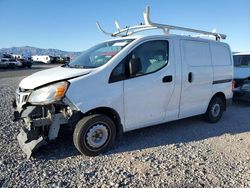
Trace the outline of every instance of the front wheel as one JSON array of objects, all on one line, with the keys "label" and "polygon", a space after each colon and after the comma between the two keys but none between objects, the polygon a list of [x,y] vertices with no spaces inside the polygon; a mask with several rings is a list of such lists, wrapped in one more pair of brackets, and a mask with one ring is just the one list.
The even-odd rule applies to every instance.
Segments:
[{"label": "front wheel", "polygon": [[215,123],[219,121],[221,119],[224,109],[225,109],[224,104],[221,98],[220,97],[217,97],[213,98],[210,102],[207,110],[205,114],[204,115],[205,120],[211,123]]},{"label": "front wheel", "polygon": [[74,131],[73,137],[73,141],[75,146],[78,150],[80,152],[88,156],[95,156],[100,154],[107,150],[113,143],[115,139],[116,132],[116,128],[114,122],[108,117],[104,115],[98,114],[93,115],[87,116],[83,118],[78,122]]}]

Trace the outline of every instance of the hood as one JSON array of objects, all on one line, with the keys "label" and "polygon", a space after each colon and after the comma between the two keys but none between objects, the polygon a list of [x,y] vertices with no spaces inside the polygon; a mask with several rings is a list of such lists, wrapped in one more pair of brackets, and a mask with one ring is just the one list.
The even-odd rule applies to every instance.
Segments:
[{"label": "hood", "polygon": [[241,67],[243,68],[239,67],[234,67],[234,78],[237,79],[245,79],[249,77],[250,77],[250,66],[249,68],[247,67]]},{"label": "hood", "polygon": [[23,88],[24,89],[34,89],[38,87],[49,83],[52,82],[68,79],[75,77],[82,76],[87,74],[91,72],[91,70],[89,69],[68,68],[61,67],[57,67],[53,68],[38,72],[31,75],[25,78],[20,82],[19,87]]}]

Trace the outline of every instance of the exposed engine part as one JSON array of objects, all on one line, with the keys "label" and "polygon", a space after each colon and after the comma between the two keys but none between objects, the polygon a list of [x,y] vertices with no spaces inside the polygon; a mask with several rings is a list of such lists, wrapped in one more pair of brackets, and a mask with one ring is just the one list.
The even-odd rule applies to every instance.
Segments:
[{"label": "exposed engine part", "polygon": [[57,138],[60,127],[61,124],[65,124],[68,123],[68,119],[67,119],[61,114],[56,114],[54,115],[53,115],[52,119],[52,123],[51,123],[48,135],[48,139],[51,140],[53,140]]}]

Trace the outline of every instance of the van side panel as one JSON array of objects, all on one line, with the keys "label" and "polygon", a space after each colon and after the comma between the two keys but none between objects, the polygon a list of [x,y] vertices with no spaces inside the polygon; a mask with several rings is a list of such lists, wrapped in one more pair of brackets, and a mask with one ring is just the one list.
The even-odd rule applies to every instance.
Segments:
[{"label": "van side panel", "polygon": [[69,88],[66,95],[75,106],[80,109],[82,113],[85,113],[96,108],[105,107],[110,108],[114,110],[119,114],[122,125],[124,125],[124,118],[123,113],[124,115],[123,102],[123,81],[113,83],[109,85],[107,78],[109,78],[109,74],[95,74],[95,76],[88,75],[86,76],[73,79],[69,80],[70,84]]},{"label": "van side panel", "polygon": [[217,93],[218,92],[223,92],[225,95],[227,100],[228,99],[232,98],[232,89],[233,69],[233,64],[231,52],[230,48],[227,44],[219,42],[210,42],[210,46],[212,57],[212,62],[214,75],[213,82],[213,94]]},{"label": "van side panel", "polygon": [[180,43],[182,59],[182,87],[180,109],[180,118],[183,118],[196,115],[205,113],[210,100],[212,95],[212,91],[213,73],[211,55],[209,46],[209,42],[189,39],[190,40],[181,40]]}]

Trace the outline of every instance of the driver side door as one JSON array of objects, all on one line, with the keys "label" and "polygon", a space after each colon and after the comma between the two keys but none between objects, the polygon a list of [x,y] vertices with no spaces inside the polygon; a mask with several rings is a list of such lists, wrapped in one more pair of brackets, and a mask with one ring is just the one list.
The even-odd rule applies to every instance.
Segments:
[{"label": "driver side door", "polygon": [[140,70],[137,75],[133,76],[129,76],[129,78],[124,80],[124,104],[125,122],[125,126],[126,130],[131,130],[159,123],[163,121],[166,115],[167,107],[174,89],[174,83],[173,78],[175,77],[174,64],[169,63],[169,41],[165,40],[152,40],[143,43],[135,48],[130,54],[128,60],[128,62],[130,58],[135,58],[140,60],[141,66]]}]

